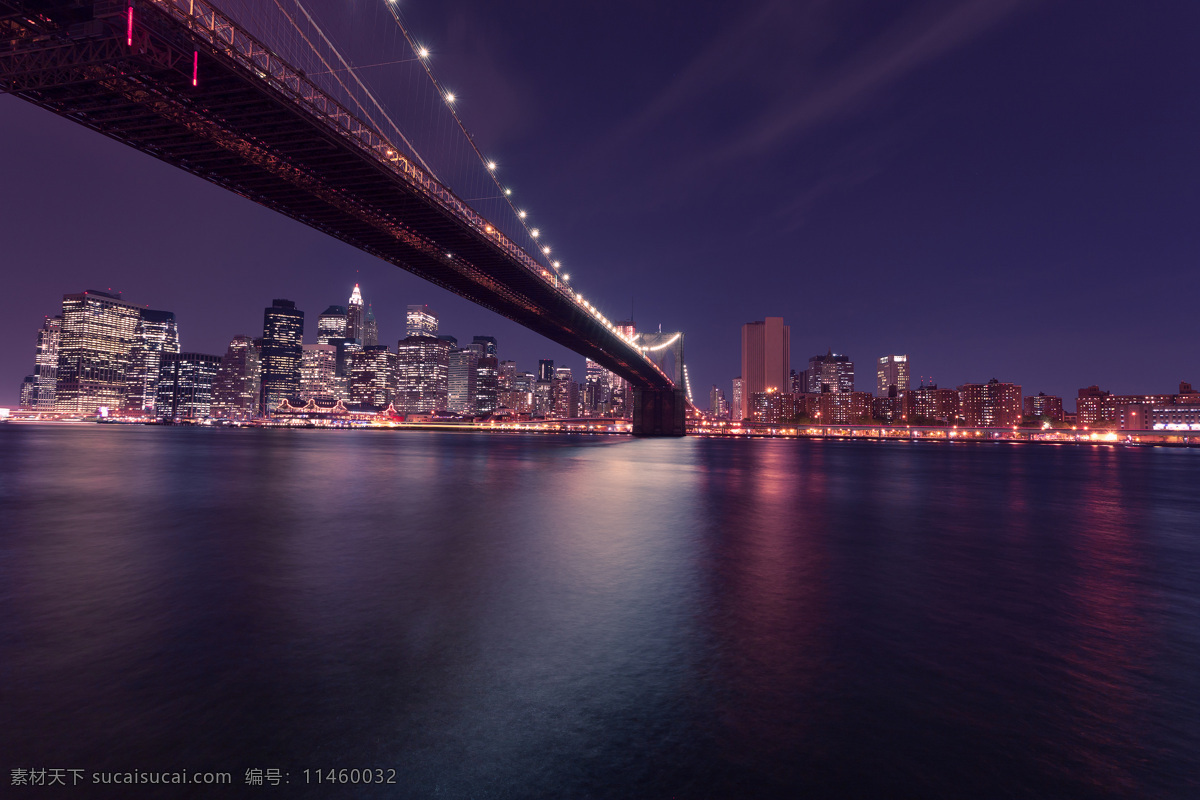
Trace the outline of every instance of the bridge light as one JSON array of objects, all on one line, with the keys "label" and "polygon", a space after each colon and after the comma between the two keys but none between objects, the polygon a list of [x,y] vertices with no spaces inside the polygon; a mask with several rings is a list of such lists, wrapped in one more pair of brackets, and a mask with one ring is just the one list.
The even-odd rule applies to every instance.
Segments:
[{"label": "bridge light", "polygon": [[497,167],[496,162],[492,161],[488,161],[486,166],[489,171],[494,171]]},{"label": "bridge light", "polygon": [[544,255],[549,255],[550,251],[551,251],[549,246],[544,246],[542,249]]},{"label": "bridge light", "polygon": [[[429,57],[430,53],[425,47],[421,47],[418,51],[419,58],[425,59]],[[395,3],[395,0],[391,0],[391,2]]]},{"label": "bridge light", "polygon": [[527,215],[527,213],[523,210],[519,210],[518,215],[520,219],[525,219]]},{"label": "bridge light", "polygon": [[540,234],[540,233],[539,229],[535,228],[531,230],[531,236],[536,239]]},{"label": "bridge light", "polygon": [[569,274],[563,274],[562,277],[564,281],[569,281],[570,277]]},{"label": "bridge light", "polygon": [[505,188],[504,193],[506,196],[510,196],[512,194],[512,190],[510,188]]},{"label": "bridge light", "polygon": [[448,104],[452,104],[455,102],[456,98],[454,94],[450,92],[445,94],[445,99]]}]

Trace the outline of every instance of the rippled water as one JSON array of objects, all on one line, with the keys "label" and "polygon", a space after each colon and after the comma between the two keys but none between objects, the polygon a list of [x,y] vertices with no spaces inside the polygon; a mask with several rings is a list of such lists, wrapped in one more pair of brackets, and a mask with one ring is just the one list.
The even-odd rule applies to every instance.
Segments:
[{"label": "rippled water", "polygon": [[[61,796],[195,797],[1121,797],[1200,798],[1200,450],[798,441],[651,440],[373,431],[248,431],[92,426],[0,426],[0,795],[9,791],[12,769],[153,770],[228,771],[234,786],[62,790]],[[305,786],[304,769],[395,768],[395,786]],[[285,772],[288,787],[245,786],[247,769]]]}]

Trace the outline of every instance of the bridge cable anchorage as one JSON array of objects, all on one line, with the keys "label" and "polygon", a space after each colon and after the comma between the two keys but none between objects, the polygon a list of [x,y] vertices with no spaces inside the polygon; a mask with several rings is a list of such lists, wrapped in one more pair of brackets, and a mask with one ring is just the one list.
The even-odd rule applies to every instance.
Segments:
[{"label": "bridge cable anchorage", "polygon": [[[433,71],[429,58],[429,50],[416,42],[403,20],[395,0],[383,0],[384,4],[426,73],[437,94],[445,100],[446,107],[469,145],[512,211],[516,213],[518,220],[532,239],[537,240],[540,236],[540,230],[527,222],[527,212],[517,207],[511,198],[511,190],[505,187],[497,175],[497,164],[482,152],[460,116],[455,105],[457,97],[439,81]],[[582,295],[577,295],[584,306],[609,330],[615,330],[615,326],[601,313],[589,304],[582,302]],[[557,272],[561,269],[560,260],[550,260],[548,265]],[[550,247],[542,246],[542,255],[549,257]],[[569,280],[569,275],[563,275],[563,281]],[[647,361],[653,362],[642,354]],[[300,0],[294,0],[298,5]]]}]

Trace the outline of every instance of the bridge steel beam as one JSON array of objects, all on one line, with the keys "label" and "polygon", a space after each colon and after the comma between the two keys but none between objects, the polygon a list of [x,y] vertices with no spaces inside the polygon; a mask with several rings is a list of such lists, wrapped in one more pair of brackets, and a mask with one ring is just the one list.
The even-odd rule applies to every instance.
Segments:
[{"label": "bridge steel beam", "polygon": [[[10,93],[286,215],[374,255],[529,328],[589,358],[629,381],[635,389],[655,391],[643,400],[644,422],[636,426],[647,435],[675,435],[677,414],[674,383],[634,345],[623,338],[550,269],[535,260],[380,134],[204,0],[0,0],[0,91]],[[134,8],[132,45],[128,39],[128,8]]]}]

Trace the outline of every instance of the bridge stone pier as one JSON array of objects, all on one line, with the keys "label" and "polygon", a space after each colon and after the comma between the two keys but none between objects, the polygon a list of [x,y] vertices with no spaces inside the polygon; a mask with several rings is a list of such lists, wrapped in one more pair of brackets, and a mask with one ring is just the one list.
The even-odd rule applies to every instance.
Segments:
[{"label": "bridge stone pier", "polygon": [[686,432],[686,397],[683,389],[643,389],[634,387],[633,434],[637,436],[684,436]]}]

